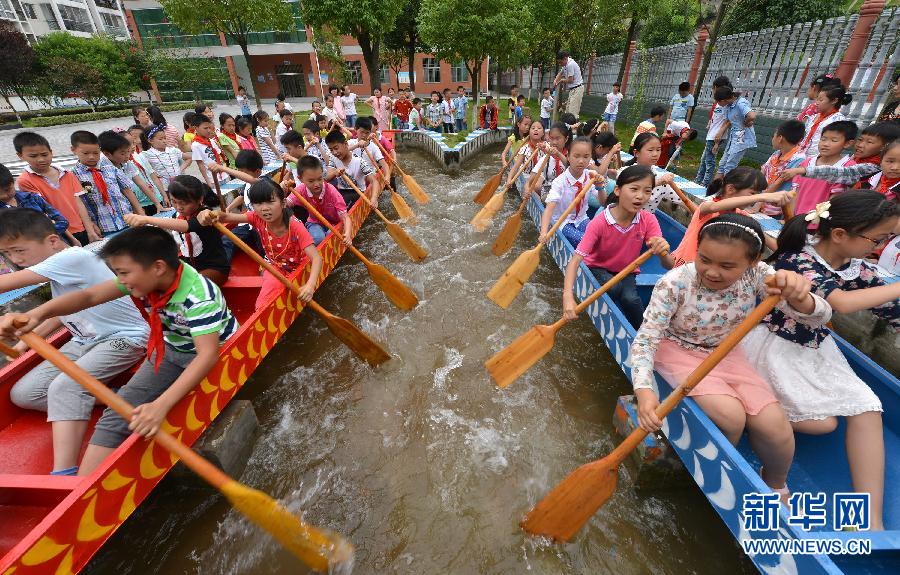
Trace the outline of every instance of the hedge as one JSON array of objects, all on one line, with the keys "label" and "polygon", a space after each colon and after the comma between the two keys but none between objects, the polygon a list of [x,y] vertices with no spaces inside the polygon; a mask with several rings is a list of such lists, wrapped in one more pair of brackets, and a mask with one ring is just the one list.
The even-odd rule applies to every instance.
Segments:
[{"label": "hedge", "polygon": [[[75,114],[60,116],[37,117],[29,120],[25,120],[24,125],[32,127],[45,127],[78,123],[83,122],[117,118],[130,116],[131,107],[116,110]],[[159,106],[162,112],[167,112],[192,108],[195,106],[194,102],[175,102],[171,103],[164,103]]]}]

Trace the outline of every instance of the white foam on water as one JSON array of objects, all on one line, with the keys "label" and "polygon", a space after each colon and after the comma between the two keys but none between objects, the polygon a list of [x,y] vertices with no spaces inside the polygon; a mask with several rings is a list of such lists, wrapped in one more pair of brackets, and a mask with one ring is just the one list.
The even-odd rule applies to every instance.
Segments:
[{"label": "white foam on water", "polygon": [[458,350],[451,348],[445,348],[445,356],[448,364],[435,370],[433,380],[435,389],[441,390],[445,389],[445,386],[448,375],[454,370],[460,368],[463,364],[463,356]]}]

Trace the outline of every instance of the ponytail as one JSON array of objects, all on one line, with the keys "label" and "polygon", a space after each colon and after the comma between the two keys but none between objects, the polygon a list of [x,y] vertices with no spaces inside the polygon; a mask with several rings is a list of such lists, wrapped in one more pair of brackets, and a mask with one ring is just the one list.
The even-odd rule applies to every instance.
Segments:
[{"label": "ponytail", "polygon": [[847,93],[845,87],[839,82],[835,84],[827,84],[822,87],[820,93],[825,93],[829,101],[836,101],[835,105],[837,109],[848,104],[853,100],[852,95]]},{"label": "ponytail", "polygon": [[714,197],[724,192],[726,186],[730,184],[737,189],[752,189],[757,193],[763,191],[767,186],[767,182],[765,176],[757,169],[747,166],[740,166],[727,173],[724,177],[713,180],[707,188],[707,197]]}]

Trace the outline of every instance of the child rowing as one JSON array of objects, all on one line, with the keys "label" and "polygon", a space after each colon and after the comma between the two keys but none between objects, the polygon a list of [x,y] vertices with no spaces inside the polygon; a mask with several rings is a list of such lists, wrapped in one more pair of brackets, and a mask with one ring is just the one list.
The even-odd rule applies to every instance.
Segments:
[{"label": "child rowing", "polygon": [[517,175],[521,166],[525,164],[524,172],[530,173],[532,169],[538,165],[538,161],[542,148],[545,143],[544,138],[545,132],[542,124],[538,122],[532,122],[529,128],[528,135],[521,146],[516,153],[509,170],[506,186],[508,187],[515,183]]},{"label": "child rowing", "polygon": [[[831,166],[840,168],[856,164],[852,157],[843,153],[845,148],[852,146],[853,142],[856,137],[857,127],[852,121],[838,121],[830,124],[823,129],[819,139],[817,153],[808,155],[798,166],[805,168],[811,166]],[[845,191],[845,186],[832,184],[827,181],[800,176],[793,179],[791,186],[795,193],[794,206],[795,213],[806,213],[814,209],[816,205],[828,200],[834,195]]]},{"label": "child rowing", "polygon": [[[631,346],[632,378],[638,402],[638,420],[641,428],[651,432],[660,429],[662,423],[654,412],[659,402],[654,390],[654,369],[673,387],[681,384],[756,305],[757,298],[779,293],[784,300],[778,307],[793,321],[819,327],[830,318],[831,307],[822,299],[810,294],[811,283],[796,272],[785,270],[776,271],[761,261],[763,250],[763,232],[757,220],[741,214],[724,214],[706,223],[700,230],[697,261],[671,270],[659,280],[650,299],[642,324]],[[785,482],[794,452],[794,436],[786,416],[770,386],[754,369],[739,347],[729,353],[689,394],[735,446],[746,428],[753,449],[763,464],[761,474],[763,481],[786,501],[789,493]],[[773,283],[768,287],[764,280],[774,273]]]},{"label": "child rowing", "polygon": [[[645,166],[631,166],[621,172],[616,181],[617,202],[609,206],[588,223],[586,230],[566,268],[563,295],[563,309],[567,318],[575,319],[574,285],[579,267],[583,260],[601,285],[605,283],[627,266],[639,256],[645,243],[651,252],[659,257],[664,267],[672,268],[672,259],[667,254],[670,245],[662,236],[659,223],[654,215],[643,210],[650,197],[654,181],[653,171]],[[643,314],[643,305],[637,290],[636,277],[640,272],[638,267],[634,272],[619,282],[607,292],[635,328],[640,325]]]},{"label": "child rowing", "polygon": [[[29,312],[8,314],[0,319],[0,336],[11,337],[34,330],[49,318],[71,316],[120,299],[124,295],[130,296],[151,327],[145,360],[132,378],[118,390],[118,395],[136,407],[129,423],[107,408],[97,423],[78,471],[78,475],[88,475],[133,432],[149,438],[156,434],[171,409],[201,381],[218,360],[220,346],[239,328],[218,287],[179,259],[177,245],[169,233],[154,227],[146,226],[127,230],[106,241],[99,254],[117,277],[57,297]],[[133,330],[141,324],[132,316],[116,331]],[[116,325],[125,320],[117,310]],[[17,322],[25,322],[25,327],[17,327]]]},{"label": "child rowing", "polygon": [[[367,158],[357,156],[351,153],[345,135],[339,131],[332,131],[325,137],[325,142],[331,152],[332,162],[328,169],[334,168],[351,179],[360,190],[367,190],[372,201],[376,206],[381,187],[380,181],[376,176],[376,171]],[[344,181],[343,177],[338,176],[331,182],[341,194],[349,210],[359,197],[357,193]]]},{"label": "child rowing", "polygon": [[[105,263],[88,250],[68,246],[61,238],[48,218],[37,211],[20,208],[0,211],[0,252],[22,270],[0,276],[0,292],[49,282],[52,299],[114,280],[115,276]],[[69,331],[72,339],[60,347],[63,354],[102,382],[107,383],[126,370],[145,355],[149,329],[134,306],[120,294],[106,303],[68,314],[46,315],[47,319],[35,327],[36,334],[46,337],[62,327]],[[10,390],[10,400],[21,408],[47,412],[53,435],[53,464],[51,475],[75,475],[78,470],[78,458],[94,404],[93,396],[49,362],[44,362],[23,376]],[[26,346],[20,342],[15,348],[25,352]]]},{"label": "child rowing", "polygon": [[[299,177],[299,182],[293,193],[299,194],[317,209],[318,213],[334,226],[342,225],[342,233],[345,245],[349,247],[352,241],[353,226],[347,212],[347,208],[341,195],[335,187],[324,181],[322,165],[317,159],[308,155],[298,161],[297,170]],[[321,244],[328,232],[325,225],[312,214],[309,215],[305,225],[316,245]],[[292,199],[297,200],[291,196],[287,202],[293,205]]]},{"label": "child rowing", "polygon": [[[830,433],[838,427],[837,417],[846,417],[846,446],[853,491],[871,494],[871,529],[883,530],[884,444],[881,415],[883,409],[879,398],[853,370],[830,333],[824,326],[798,323],[777,308],[744,339],[743,345],[748,357],[771,384],[795,431],[817,435]],[[847,191],[807,214],[799,214],[785,224],[778,239],[775,267],[799,273],[812,282],[813,293],[825,299],[836,312],[847,313],[869,309],[877,316],[886,320],[894,332],[900,331],[900,282],[887,284],[879,277],[876,267],[862,259],[893,237],[900,215],[900,206],[874,191]],[[806,242],[811,232],[817,240],[813,245]]]},{"label": "child rowing", "polygon": [[[595,194],[593,179],[598,173],[587,170],[591,162],[591,143],[588,138],[580,137],[574,140],[570,146],[568,158],[568,169],[554,179],[546,199],[546,206],[542,215],[539,241],[546,242],[549,229],[578,195],[586,185],[592,186],[586,195]],[[589,221],[587,216],[588,198],[583,196],[581,201],[568,216],[560,231],[573,246],[577,246],[583,237]]]},{"label": "child rowing", "polygon": [[[262,178],[252,185],[248,192],[248,197],[253,210],[240,214],[228,213],[206,210],[197,215],[201,224],[210,226],[216,221],[226,224],[250,223],[259,234],[266,258],[273,265],[288,276],[298,269],[304,261],[304,254],[311,264],[308,279],[301,287],[299,295],[302,302],[308,302],[312,297],[317,285],[323,262],[308,231],[292,214],[286,203],[284,190],[267,178]],[[256,301],[256,309],[260,308],[285,288],[278,278],[265,271],[261,290]]]},{"label": "child rowing", "polygon": [[[540,190],[540,197],[544,197],[554,179],[561,175],[567,169],[567,154],[572,141],[572,134],[567,125],[561,122],[556,122],[549,128],[549,141],[544,143],[541,148],[541,156],[531,171],[531,175],[526,186],[526,193]],[[542,164],[543,154],[550,154],[547,162]]]},{"label": "child rowing", "polygon": [[[650,167],[656,166],[661,153],[661,139],[653,133],[646,132],[637,136],[633,142],[633,159],[626,164],[633,165],[640,165]],[[664,200],[676,203],[681,203],[680,198],[668,184],[674,182],[674,174],[663,172],[655,177],[655,185],[649,201],[646,210],[652,213],[656,211],[660,203]]]}]

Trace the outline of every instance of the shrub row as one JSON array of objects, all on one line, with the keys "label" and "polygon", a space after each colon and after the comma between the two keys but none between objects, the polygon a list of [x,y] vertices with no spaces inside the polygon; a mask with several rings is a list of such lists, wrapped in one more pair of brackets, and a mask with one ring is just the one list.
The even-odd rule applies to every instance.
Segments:
[{"label": "shrub row", "polygon": [[[131,107],[116,110],[92,112],[59,116],[48,116],[36,117],[29,120],[25,120],[25,125],[32,127],[45,127],[116,118],[130,115]],[[173,102],[160,105],[160,109],[164,112],[193,108],[194,102]]]}]

